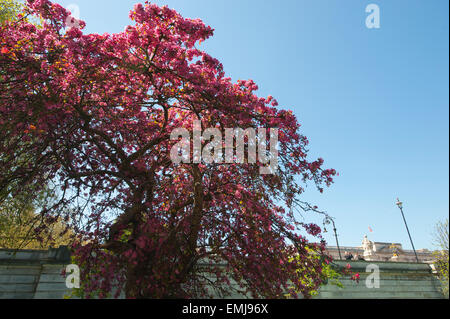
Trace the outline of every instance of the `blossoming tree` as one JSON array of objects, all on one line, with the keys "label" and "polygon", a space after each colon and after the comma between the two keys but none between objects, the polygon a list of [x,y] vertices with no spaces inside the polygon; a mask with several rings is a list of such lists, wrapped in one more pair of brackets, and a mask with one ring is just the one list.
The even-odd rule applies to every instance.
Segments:
[{"label": "blossoming tree", "polygon": [[[292,112],[278,109],[276,99],[257,97],[257,84],[250,80],[234,83],[226,77],[221,63],[195,46],[213,35],[213,30],[200,20],[185,19],[173,10],[148,3],[136,5],[129,15],[135,24],[116,34],[83,34],[84,22],[74,20],[64,8],[47,0],[28,0],[25,11],[16,22],[6,23],[0,29],[0,155],[0,190],[9,184],[52,181],[59,184],[61,195],[57,202],[41,210],[42,217],[49,221],[63,218],[77,235],[73,245],[74,258],[81,268],[84,297],[107,297],[113,291],[118,295],[122,289],[128,298],[170,298],[224,296],[234,290],[256,297],[281,298],[289,291],[295,297],[298,291],[306,297],[322,283],[324,258],[312,258],[311,251],[321,256],[324,249],[319,226],[297,222],[296,211],[317,209],[299,199],[308,180],[321,190],[332,183],[335,170],[322,168],[323,160],[308,161],[307,154],[308,139],[299,133],[300,126]],[[259,174],[260,162],[239,164],[173,163],[169,153],[176,142],[170,139],[171,132],[178,128],[192,129],[194,121],[201,121],[202,128],[279,128],[279,162],[276,174],[264,175]],[[39,29],[25,19],[29,14],[42,20]],[[306,241],[305,232],[318,237],[318,244]],[[33,157],[33,161],[19,161],[24,155]],[[58,206],[71,207],[61,211]]]}]

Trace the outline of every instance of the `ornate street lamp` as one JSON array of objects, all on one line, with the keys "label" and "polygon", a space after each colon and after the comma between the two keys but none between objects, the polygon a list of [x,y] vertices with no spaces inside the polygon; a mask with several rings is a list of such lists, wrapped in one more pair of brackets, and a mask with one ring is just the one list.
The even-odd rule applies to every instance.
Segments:
[{"label": "ornate street lamp", "polygon": [[327,225],[331,223],[333,224],[333,229],[335,236],[338,250],[339,254],[340,260],[342,260],[342,258],[339,245],[337,233],[335,224],[334,220],[330,216],[326,216],[323,223],[324,223],[324,230],[325,234],[327,232],[326,228],[326,224]]},{"label": "ornate street lamp", "polygon": [[399,208],[400,210],[405,224],[409,238],[411,242],[411,244],[413,248],[417,263],[419,263],[419,261],[414,245],[409,231],[405,217],[403,211],[403,204],[397,197],[397,202],[396,204]]}]

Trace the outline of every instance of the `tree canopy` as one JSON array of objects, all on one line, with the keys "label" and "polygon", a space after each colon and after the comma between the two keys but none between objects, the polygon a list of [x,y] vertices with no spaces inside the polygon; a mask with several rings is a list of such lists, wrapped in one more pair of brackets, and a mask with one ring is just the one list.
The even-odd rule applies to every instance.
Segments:
[{"label": "tree canopy", "polygon": [[[18,181],[10,178],[9,182],[5,182],[0,192],[0,248],[17,249],[42,249],[58,245],[66,245],[70,243],[70,232],[66,231],[66,226],[60,219],[55,223],[42,228],[46,228],[45,234],[37,234],[35,230],[46,224],[46,221],[41,218],[35,211],[54,197],[54,190],[48,186],[37,185],[31,181],[25,185],[17,182]],[[28,145],[31,142],[19,141],[13,138],[12,140],[3,139],[3,143],[12,143],[16,149],[16,153],[21,155],[13,158],[4,153],[0,153],[1,161],[12,161],[19,165],[9,165],[7,170],[1,170],[2,177],[11,176],[17,166],[25,165],[25,163],[34,161],[33,155],[27,153]],[[21,12],[23,8],[22,3],[16,0],[0,0],[0,24],[8,22],[14,22],[21,18]]]},{"label": "tree canopy", "polygon": [[[324,159],[308,160],[308,139],[300,133],[300,125],[291,111],[281,109],[273,97],[257,97],[258,86],[251,80],[240,80],[235,83],[225,75],[223,64],[196,46],[213,35],[213,29],[198,19],[186,19],[172,9],[149,3],[136,5],[129,15],[134,24],[115,34],[83,34],[84,21],[75,23],[64,8],[47,0],[28,0],[24,13],[42,20],[39,29],[25,18],[13,23],[7,22],[0,27],[0,168],[0,192],[13,183],[20,185],[45,185],[50,181],[58,185],[61,197],[42,208],[41,215],[51,220],[58,211],[78,236],[78,243],[73,246],[75,258],[81,267],[83,288],[87,296],[97,293],[104,298],[117,284],[131,298],[205,297],[212,294],[206,287],[214,287],[216,294],[224,295],[230,292],[229,277],[238,283],[235,289],[256,297],[282,298],[286,292],[307,296],[323,282],[324,242],[316,225],[298,221],[298,212],[318,210],[300,198],[308,181],[321,190],[332,183],[336,170],[323,168]],[[172,163],[170,153],[176,142],[169,137],[175,129],[186,128],[191,132],[195,121],[200,121],[202,128],[217,128],[223,132],[227,128],[275,128],[279,130],[278,168],[275,174],[260,175],[261,162],[239,164],[203,163]],[[317,243],[308,242],[305,232],[318,237]],[[319,254],[322,258],[311,258],[311,251]],[[19,160],[25,156],[34,160]]]}]

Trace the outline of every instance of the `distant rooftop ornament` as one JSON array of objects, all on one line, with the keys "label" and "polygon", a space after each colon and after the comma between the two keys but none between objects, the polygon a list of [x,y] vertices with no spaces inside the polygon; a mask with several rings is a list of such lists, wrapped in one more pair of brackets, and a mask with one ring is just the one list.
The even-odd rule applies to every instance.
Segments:
[{"label": "distant rooftop ornament", "polygon": [[401,210],[403,206],[403,203],[398,199],[400,198],[397,198],[397,202],[396,204]]}]

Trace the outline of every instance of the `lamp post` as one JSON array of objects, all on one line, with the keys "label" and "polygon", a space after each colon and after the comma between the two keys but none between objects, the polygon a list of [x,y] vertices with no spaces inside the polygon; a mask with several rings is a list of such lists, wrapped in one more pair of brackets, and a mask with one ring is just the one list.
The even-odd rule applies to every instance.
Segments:
[{"label": "lamp post", "polygon": [[[337,232],[334,220],[331,217],[327,216],[324,221],[324,225],[329,224],[330,224],[330,220],[333,225],[333,229],[335,236],[338,250],[340,259],[341,261],[342,259],[341,253],[338,240]],[[324,227],[324,232],[327,232],[326,227]]]},{"label": "lamp post", "polygon": [[416,258],[417,263],[419,263],[419,261],[414,245],[409,231],[405,217],[403,211],[403,204],[397,197],[397,202],[396,204],[399,208],[401,212],[406,228],[409,238],[411,242],[412,247]]}]

